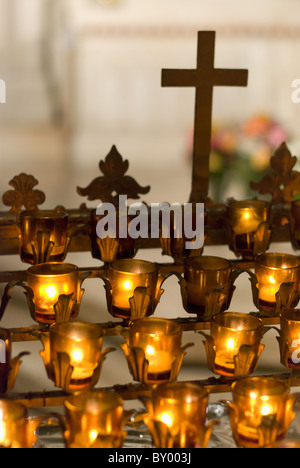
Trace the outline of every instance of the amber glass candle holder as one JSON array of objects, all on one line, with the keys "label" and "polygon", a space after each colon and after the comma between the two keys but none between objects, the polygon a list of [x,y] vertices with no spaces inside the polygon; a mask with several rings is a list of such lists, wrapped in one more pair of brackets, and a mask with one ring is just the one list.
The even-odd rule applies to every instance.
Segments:
[{"label": "amber glass candle holder", "polygon": [[148,428],[153,440],[153,445],[158,448],[206,448],[212,431],[212,424],[206,425],[206,414],[208,402],[208,392],[202,387],[193,383],[180,382],[169,383],[161,384],[154,388],[150,397],[143,400],[147,410],[147,414],[144,419],[144,421]]},{"label": "amber glass candle holder", "polygon": [[261,344],[261,340],[264,334],[264,328],[261,320],[254,316],[242,313],[230,312],[214,316],[211,322],[211,334],[209,335],[202,333],[206,338],[205,344],[209,369],[215,373],[230,378],[238,378],[248,376],[256,370],[258,360],[265,346]]},{"label": "amber glass candle holder", "polygon": [[283,312],[280,316],[280,327],[278,340],[280,348],[281,363],[286,367],[291,369],[300,370],[300,309],[292,309]]},{"label": "amber glass candle holder", "polygon": [[70,239],[68,235],[68,216],[65,212],[53,211],[38,210],[34,211],[25,211],[20,214],[19,219],[20,239],[19,237],[20,247],[20,256],[22,261],[26,263],[35,264],[43,263],[51,261],[56,262],[61,262],[65,259],[69,245]]},{"label": "amber glass candle holder", "polygon": [[291,394],[288,386],[284,383],[272,377],[248,377],[234,383],[232,387],[232,395],[233,399],[232,403],[225,403],[228,407],[230,411],[230,417],[233,436],[236,442],[237,446],[247,448],[265,448],[269,447],[285,438],[291,422],[295,416],[293,409],[294,404],[299,397],[295,394]]},{"label": "amber glass candle holder", "polygon": [[152,384],[172,381],[176,380],[185,354],[185,350],[189,345],[181,348],[182,330],[180,325],[172,321],[167,319],[149,317],[144,319],[140,319],[130,323],[128,330],[125,334],[126,343],[122,344],[121,346],[127,360],[129,369],[135,381]]},{"label": "amber glass candle holder", "polygon": [[[255,273],[257,281],[257,297],[254,301],[259,309],[266,313],[275,314],[284,307],[292,308],[296,307],[299,301],[300,260],[295,256],[289,254],[279,253],[266,253],[258,256],[255,262]],[[287,298],[284,297],[281,287],[286,284],[290,285]]]},{"label": "amber glass candle holder", "polygon": [[[82,297],[84,290],[81,288],[82,282],[85,277],[80,275],[78,267],[74,265],[65,263],[47,263],[30,267],[27,271],[27,282],[33,293],[34,310],[35,320],[40,323],[46,323],[50,324],[56,321],[65,321],[69,319],[74,319],[78,315]],[[61,297],[69,298],[69,300],[58,302]]]},{"label": "amber glass candle holder", "polygon": [[0,400],[0,448],[27,448],[28,444],[27,437],[27,411],[24,406],[14,402],[7,400]]},{"label": "amber glass candle holder", "polygon": [[290,221],[291,239],[292,245],[295,251],[300,249],[300,200],[296,200],[291,203],[291,214]]},{"label": "amber glass candle holder", "polygon": [[44,350],[40,352],[44,362],[48,377],[55,383],[56,387],[61,388],[68,392],[72,392],[84,390],[88,390],[94,386],[99,380],[103,362],[107,353],[114,348],[109,348],[102,352],[103,337],[104,333],[102,328],[99,325],[78,321],[72,322],[62,322],[51,325],[49,333],[44,333],[40,336],[44,346]]},{"label": "amber glass candle holder", "polygon": [[123,400],[117,393],[107,392],[96,392],[84,393],[79,395],[75,395],[64,402],[66,426],[64,436],[67,448],[122,448],[127,433],[123,430],[129,415],[123,408]]},{"label": "amber glass candle holder", "polygon": [[[97,210],[93,210],[91,214],[91,232],[90,236],[91,240],[92,257],[98,259],[105,263],[109,263],[124,258],[132,258],[136,255],[138,248],[137,240],[131,237],[128,232],[128,227],[134,216],[127,216],[127,237],[123,238],[120,237],[118,222],[116,226],[116,237],[111,237],[108,235],[105,237],[99,237],[97,233],[97,226],[99,221],[105,216],[97,215]],[[117,212],[117,220],[119,216]]]},{"label": "amber glass candle holder", "polygon": [[2,318],[11,298],[11,290],[17,286],[22,287],[25,291],[28,305],[32,319],[38,323],[45,324],[51,324],[57,322],[62,322],[76,318],[79,312],[81,302],[84,291],[82,288],[83,281],[90,276],[90,272],[80,272],[77,266],[66,263],[53,263],[34,265],[27,270],[27,282],[17,281],[13,281],[7,284],[2,297],[0,309],[0,319]]},{"label": "amber glass candle holder", "polygon": [[10,332],[4,329],[0,329],[0,393],[4,393],[7,391],[11,362],[11,341]]},{"label": "amber glass candle holder", "polygon": [[235,288],[233,284],[238,273],[233,270],[231,263],[227,260],[220,257],[210,256],[193,257],[186,260],[184,266],[184,277],[180,279],[182,297],[184,309],[189,313],[196,314],[199,320],[207,321],[211,319],[213,315],[223,312],[229,308],[233,292]]},{"label": "amber glass candle holder", "polygon": [[125,320],[133,320],[149,316],[153,314],[159,302],[161,296],[164,291],[161,287],[163,282],[169,275],[164,275],[159,273],[159,267],[154,263],[142,260],[134,259],[124,259],[109,264],[108,271],[108,281],[106,285],[108,311],[115,317],[123,318]]},{"label": "amber glass candle holder", "polygon": [[13,389],[20,365],[22,362],[21,358],[30,353],[23,352],[14,358],[12,358],[12,345],[11,334],[9,330],[3,329],[0,328],[0,393],[3,394],[8,392]]},{"label": "amber glass candle holder", "polygon": [[35,417],[28,417],[28,410],[23,404],[7,399],[0,399],[0,448],[25,449],[33,448],[37,440],[36,432],[41,423],[51,415],[43,415]]},{"label": "amber glass candle holder", "polygon": [[[186,235],[185,228],[185,210],[183,205],[181,215],[178,220],[174,211],[170,211],[170,216],[167,216],[165,220],[161,212],[160,221],[160,243],[162,250],[162,254],[173,258],[175,264],[183,264],[186,258],[199,256],[203,253],[205,237],[205,227],[207,219],[207,213],[205,212],[198,214],[196,209],[193,207],[189,221],[191,227],[203,225],[203,237],[200,243],[202,245],[197,248],[188,248],[187,243],[197,242],[201,239],[190,238]],[[180,223],[180,228],[178,228],[178,223]]]},{"label": "amber glass candle holder", "polygon": [[266,202],[258,200],[252,200],[238,201],[232,200],[227,204],[226,211],[226,230],[229,247],[238,257],[241,256],[247,260],[251,260],[259,254],[264,253],[269,247],[271,235],[270,220],[270,205]]}]

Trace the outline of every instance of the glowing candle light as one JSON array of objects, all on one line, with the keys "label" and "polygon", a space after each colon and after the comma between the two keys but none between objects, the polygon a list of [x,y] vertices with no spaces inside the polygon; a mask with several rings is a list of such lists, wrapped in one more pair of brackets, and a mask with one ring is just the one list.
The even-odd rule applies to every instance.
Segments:
[{"label": "glowing candle light", "polygon": [[165,424],[169,427],[171,428],[173,426],[174,422],[174,418],[173,414],[169,412],[170,413],[165,412],[163,413],[158,415],[157,418],[157,419]]},{"label": "glowing candle light", "polygon": [[74,369],[72,375],[72,379],[75,380],[83,380],[91,378],[95,369],[97,365],[95,362],[95,364],[89,363],[84,361],[84,349],[74,349],[71,353],[71,363],[74,367]]},{"label": "glowing candle light", "polygon": [[259,306],[262,310],[269,311],[276,309],[276,295],[283,283],[294,283],[295,289],[299,288],[300,274],[300,262],[297,257],[289,254],[277,253],[268,253],[258,256],[255,262],[255,273],[258,281],[259,301]]},{"label": "glowing candle light", "polygon": [[96,430],[91,430],[89,433],[89,439],[91,443],[91,444],[97,439],[98,435],[98,431]]},{"label": "glowing candle light", "polygon": [[214,372],[227,376],[233,376],[235,372],[235,357],[238,356],[241,346],[245,345],[254,347],[258,353],[263,328],[261,320],[248,314],[229,312],[227,312],[213,317],[211,324],[211,333],[214,343],[215,356],[214,363]]},{"label": "glowing candle light", "polygon": [[174,358],[169,351],[157,350],[152,346],[148,345],[145,351],[145,358],[149,363],[149,373],[154,374],[159,374],[164,373],[169,371],[172,365]]},{"label": "glowing candle light", "polygon": [[27,433],[28,416],[26,407],[19,403],[10,400],[0,399],[0,448],[28,448],[32,441],[33,442]]},{"label": "glowing candle light", "polygon": [[71,388],[89,387],[95,370],[98,366],[101,353],[103,338],[103,332],[102,328],[95,324],[86,323],[77,321],[71,322],[64,322],[53,324],[50,328],[50,357],[52,361],[56,361],[58,353],[64,353],[69,355],[70,359],[70,364],[73,368],[71,376]]},{"label": "glowing candle light", "polygon": [[72,318],[78,311],[79,305],[78,301],[79,301],[80,280],[78,267],[74,265],[65,263],[46,263],[30,267],[27,271],[27,279],[29,287],[32,289],[34,296],[34,301],[36,316],[36,321],[43,323],[53,323],[55,320],[55,316],[54,305],[58,302],[60,295],[72,295],[72,300],[74,300],[74,312]]},{"label": "glowing candle light", "polygon": [[12,342],[11,333],[9,330],[0,328],[0,393],[6,393],[8,389],[9,382],[9,378],[13,367],[12,362],[12,354],[11,356]]},{"label": "glowing candle light", "polygon": [[65,435],[67,448],[87,448],[94,447],[117,448],[121,447],[125,436],[123,429],[126,419],[124,416],[123,403],[123,399],[115,392],[96,391],[92,392],[86,392],[75,394],[64,402],[65,409],[67,430]]},{"label": "glowing candle light", "polygon": [[130,317],[130,299],[133,297],[135,289],[139,287],[146,288],[147,292],[151,299],[148,310],[148,315],[150,315],[153,311],[156,288],[158,277],[158,267],[154,264],[150,262],[139,260],[131,260],[126,259],[113,262],[109,265],[109,278],[112,288],[112,314],[117,317],[128,318]]},{"label": "glowing candle light", "polygon": [[4,418],[3,411],[4,410],[0,409],[0,445],[5,445],[6,433],[6,423],[4,422]]},{"label": "glowing candle light", "polygon": [[148,375],[149,381],[153,382],[168,381],[174,360],[181,346],[182,329],[179,325],[169,320],[151,317],[134,321],[129,325],[129,346],[143,349],[145,354],[145,358],[148,362]]},{"label": "glowing candle light", "polygon": [[208,401],[208,395],[205,389],[194,384],[185,382],[175,382],[169,383],[161,384],[154,389],[151,397],[153,408],[153,420],[161,422],[167,426],[172,437],[174,438],[175,446],[182,447],[192,447],[195,440],[204,427],[206,420],[206,413]]},{"label": "glowing candle light", "polygon": [[231,419],[231,424],[234,437],[238,445],[244,447],[249,448],[262,447],[266,443],[271,444],[282,439],[286,433],[293,416],[291,402],[295,402],[295,397],[289,393],[289,387],[275,378],[269,377],[248,377],[235,382],[232,387],[233,402],[231,408],[236,417]]},{"label": "glowing candle light", "polygon": [[[234,250],[245,258],[250,258],[253,256],[254,248],[254,235],[262,223],[266,223],[270,217],[270,207],[268,203],[263,201],[255,200],[238,201],[232,200],[227,204],[227,221],[231,231],[228,235],[230,243],[234,246]],[[261,250],[259,252],[261,253],[265,250]]]}]

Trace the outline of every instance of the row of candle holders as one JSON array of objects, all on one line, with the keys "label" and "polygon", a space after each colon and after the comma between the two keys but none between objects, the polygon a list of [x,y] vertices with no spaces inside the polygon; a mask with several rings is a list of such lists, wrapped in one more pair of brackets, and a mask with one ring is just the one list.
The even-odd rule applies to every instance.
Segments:
[{"label": "row of candle holders", "polygon": [[[174,275],[179,279],[183,307],[186,312],[196,315],[199,321],[210,321],[212,317],[229,309],[237,278],[243,273],[248,274],[252,285],[253,302],[262,316],[278,316],[282,310],[295,308],[300,300],[300,259],[293,255],[281,253],[267,253],[257,256],[254,265],[254,271],[235,268],[231,262],[221,257],[207,256],[192,257],[185,261],[183,275],[171,270],[161,274],[159,264],[137,259],[122,259],[111,263],[105,268],[92,273],[103,281],[106,293],[107,310],[114,317],[129,321],[153,315],[164,291],[163,285],[168,278]],[[83,274],[76,265],[63,262],[50,262],[31,266],[27,271],[27,281],[12,281],[6,285],[0,308],[0,319],[2,318],[11,298],[11,290],[17,286],[24,288],[31,315],[34,321],[44,325],[76,318],[78,316],[84,290],[81,284],[92,274],[86,270]]]},{"label": "row of candle holders", "polygon": [[[20,403],[4,399],[0,400],[0,447],[9,448],[31,448],[36,444],[38,427],[47,419],[50,423],[59,425],[66,448],[121,448],[124,444],[127,435],[126,426],[132,416],[132,412],[124,410],[123,400],[116,392],[94,391],[67,397],[64,402],[64,415],[52,414],[29,419],[27,408]],[[289,387],[283,382],[271,377],[248,377],[235,382],[232,386],[232,402],[220,402],[228,408],[233,438],[237,447],[254,448],[263,448],[284,447],[284,441],[292,421],[295,417],[294,406],[299,399],[299,395],[290,393]],[[159,448],[206,448],[217,420],[207,421],[207,412],[209,396],[205,388],[193,383],[179,382],[156,385],[147,397],[142,398],[145,409],[141,418],[147,427],[152,439],[152,446]],[[299,443],[294,442],[294,446],[299,448]]]},{"label": "row of candle holders", "polygon": [[[203,252],[193,252],[193,257],[185,258],[183,276],[173,271],[162,275],[157,264],[131,258],[136,252],[133,239],[92,239],[93,256],[107,263],[105,270],[99,268],[99,275],[105,286],[108,310],[113,316],[124,319],[124,327],[118,327],[125,340],[121,346],[134,380],[152,386],[152,397],[144,401],[147,411],[144,419],[156,447],[206,447],[214,424],[206,424],[207,393],[200,385],[176,382],[188,345],[182,346],[182,327],[175,321],[152,317],[162,295],[164,281],[173,273],[179,279],[184,309],[203,321],[210,321],[211,335],[200,332],[205,339],[208,366],[211,371],[232,381],[233,402],[226,404],[230,413],[233,436],[238,446],[252,447],[272,445],[284,438],[294,414],[292,409],[296,397],[290,395],[286,384],[271,378],[248,377],[255,371],[263,346],[260,341],[268,329],[257,315],[227,312],[235,288],[234,282],[244,270],[236,269],[224,258],[199,255]],[[24,287],[32,319],[47,326],[37,331],[44,347],[41,355],[48,376],[55,385],[73,396],[65,402],[66,417],[57,417],[63,429],[66,446],[122,447],[126,436],[124,428],[129,416],[123,409],[120,396],[110,393],[90,393],[99,380],[103,363],[107,355],[113,348],[102,350],[104,331],[99,325],[76,321],[83,293],[82,282],[91,275],[80,271],[76,266],[64,262],[69,243],[67,214],[63,213],[30,212],[20,215],[20,254],[23,261],[34,265],[28,269],[26,282],[14,281],[6,286],[1,305],[1,319],[9,301],[12,288],[19,286]],[[260,315],[281,317],[278,339],[282,364],[291,369],[299,369],[300,312],[295,309],[299,301],[300,265],[297,256],[278,253],[259,253],[265,251],[270,240],[269,210],[263,202],[241,202],[235,207],[231,202],[232,218],[235,226],[233,250],[247,259],[255,256],[254,273],[246,269],[250,277],[254,301]],[[25,407],[4,398],[0,403],[0,446],[31,446],[35,440],[35,431],[40,419],[29,423]],[[11,356],[11,340],[9,330],[0,329],[0,393],[4,394],[12,391],[23,353],[15,358]],[[172,240],[164,243],[166,253],[178,259],[188,255],[183,250],[183,239]],[[294,202],[292,212],[296,214],[298,203]],[[247,225],[248,232],[240,232],[239,226],[244,229]],[[296,221],[292,224],[294,233],[297,225]],[[94,224],[91,232],[97,232]],[[263,242],[257,247],[257,239]],[[93,212],[94,223],[98,220]]]},{"label": "row of candle holders", "polygon": [[[48,377],[56,386],[67,392],[85,391],[94,387],[99,380],[103,363],[109,353],[115,350],[115,348],[102,349],[105,332],[100,325],[75,320],[52,324],[48,330],[36,332],[44,347],[40,354],[43,360]],[[125,340],[120,346],[126,359],[130,373],[135,381],[148,385],[176,381],[188,348],[195,343],[188,343],[182,346],[182,338],[183,328],[178,322],[168,319],[149,317],[130,322],[128,327],[118,327],[118,333]],[[210,327],[210,334],[198,331],[204,338],[208,368],[214,373],[229,379],[237,379],[251,375],[256,369],[261,354],[265,347],[261,342],[266,332],[274,327],[264,326],[262,320],[254,315],[235,312],[226,312],[213,317]],[[280,318],[280,328],[277,328],[281,363],[288,369],[300,370],[300,310],[291,310],[282,314]],[[12,342],[9,330],[0,329],[0,393],[8,393],[13,387],[23,353],[16,358],[12,358]]]},{"label": "row of candle holders", "polygon": [[[26,263],[36,264],[48,262],[64,261],[74,232],[68,230],[68,214],[60,211],[47,211],[40,210],[22,212],[14,223],[19,229],[19,247],[21,260]],[[242,201],[230,200],[226,207],[226,213],[224,217],[224,227],[229,248],[234,252],[236,256],[248,260],[253,260],[258,255],[267,251],[270,245],[272,232],[272,210],[269,202],[254,199]],[[130,237],[127,230],[127,237],[120,238],[117,226],[116,238],[109,237],[106,233],[99,233],[97,229],[101,216],[97,214],[96,210],[92,210],[90,214],[90,223],[85,233],[89,234],[91,242],[91,252],[93,257],[107,263],[123,258],[132,258],[136,255],[138,248],[136,240]],[[186,249],[186,242],[194,239],[186,239],[183,223],[179,232],[183,234],[179,237],[176,233],[176,225],[179,221],[171,210],[169,221],[171,225],[167,229],[168,236],[164,238],[164,216],[160,220],[160,241],[163,254],[171,256],[175,261],[180,263],[191,255],[198,256],[203,252],[203,247],[195,249]],[[286,220],[290,225],[291,243],[295,250],[300,249],[300,199],[291,203],[291,208]],[[208,214],[204,211],[202,223],[206,225]],[[133,216],[127,215],[127,228],[132,220]],[[182,224],[185,216],[182,216]],[[195,218],[192,223],[195,225]]]}]

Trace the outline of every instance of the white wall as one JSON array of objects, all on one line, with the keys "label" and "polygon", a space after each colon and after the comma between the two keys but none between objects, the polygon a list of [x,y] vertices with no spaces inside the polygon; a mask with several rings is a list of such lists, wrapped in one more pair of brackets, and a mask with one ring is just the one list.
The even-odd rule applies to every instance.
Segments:
[{"label": "white wall", "polygon": [[[219,88],[215,90],[214,119],[231,119],[242,120],[262,111],[271,114],[285,124],[297,137],[300,106],[291,102],[291,82],[300,76],[300,35],[298,24],[300,5],[299,0],[271,0],[244,2],[237,0],[118,0],[114,5],[99,5],[96,0],[16,0],[0,0],[0,78],[7,78],[8,105],[1,109],[0,122],[36,125],[47,124],[60,105],[65,112],[65,121],[71,130],[70,153],[71,161],[83,167],[94,167],[97,160],[108,152],[112,144],[116,144],[122,153],[136,164],[177,162],[180,166],[187,150],[187,135],[193,124],[194,89],[161,88],[161,68],[194,68],[196,61],[197,31],[203,29],[217,30],[216,67],[249,68],[249,85],[247,89],[231,88]],[[42,68],[41,53],[48,54],[48,73]],[[297,152],[300,144],[292,140],[292,151]],[[56,94],[49,94],[50,85],[56,86]]]},{"label": "white wall", "polygon": [[[246,3],[234,0],[220,1],[189,0],[185,2],[175,0],[157,1],[135,0],[119,1],[116,5],[99,6],[96,1],[79,0],[74,8],[71,1],[67,2],[72,13],[71,21],[76,39],[73,80],[74,120],[75,132],[72,146],[74,160],[85,165],[93,162],[103,147],[103,152],[113,143],[119,145],[137,165],[142,158],[143,165],[148,160],[169,164],[171,159],[179,162],[184,156],[188,131],[193,124],[194,91],[190,89],[174,89],[160,88],[161,68],[194,68],[196,62],[197,30],[212,29],[217,30],[216,67],[249,69],[249,84],[247,89],[230,88],[219,88],[215,90],[214,109],[214,120],[244,120],[260,112],[268,113],[285,125],[297,136],[300,107],[291,102],[291,82],[300,75],[300,62],[296,58],[300,53],[300,36],[297,23],[300,11],[299,2],[278,0]],[[299,143],[293,139],[294,151],[299,150]]]}]

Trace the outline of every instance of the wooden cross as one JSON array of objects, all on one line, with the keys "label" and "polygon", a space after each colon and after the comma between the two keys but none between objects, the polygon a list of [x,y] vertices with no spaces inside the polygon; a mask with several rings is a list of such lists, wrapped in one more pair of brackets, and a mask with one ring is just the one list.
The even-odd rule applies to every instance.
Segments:
[{"label": "wooden cross", "polygon": [[215,41],[216,32],[212,31],[202,31],[198,33],[197,68],[192,70],[162,69],[162,87],[196,87],[195,117],[194,130],[193,155],[192,191],[190,197],[190,202],[201,202],[207,199],[209,184],[209,163],[211,148],[212,120],[213,92],[214,86],[247,86],[248,80],[248,70],[222,69],[214,69]]}]

